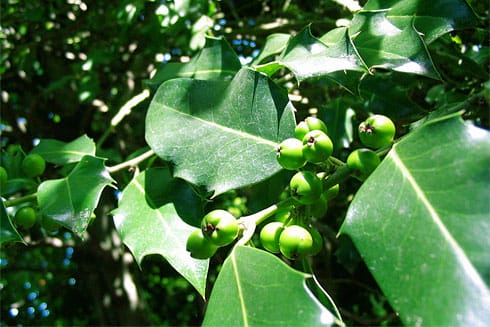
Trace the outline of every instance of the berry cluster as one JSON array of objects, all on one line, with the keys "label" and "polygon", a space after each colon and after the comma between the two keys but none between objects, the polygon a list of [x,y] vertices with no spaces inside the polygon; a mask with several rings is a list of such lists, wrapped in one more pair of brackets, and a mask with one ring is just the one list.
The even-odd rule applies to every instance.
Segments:
[{"label": "berry cluster", "polygon": [[[373,115],[359,125],[359,138],[366,148],[356,149],[349,154],[345,165],[339,160],[331,157],[333,150],[333,143],[328,135],[325,123],[316,117],[308,117],[297,125],[294,132],[295,137],[286,139],[279,144],[276,155],[277,161],[284,169],[297,171],[289,181],[289,197],[280,207],[278,203],[274,221],[264,224],[259,234],[260,244],[266,250],[275,254],[282,254],[286,259],[294,260],[318,254],[323,247],[323,238],[319,232],[312,224],[314,220],[324,217],[328,208],[328,201],[339,193],[338,181],[330,178],[340,166],[345,166],[348,174],[362,181],[367,178],[380,162],[379,156],[374,150],[392,145],[395,134],[395,126],[389,118],[381,115]],[[214,255],[219,248],[230,244],[242,234],[247,227],[245,222],[250,216],[237,219],[229,212],[224,210],[214,210],[205,215],[201,223],[201,228],[193,232],[188,238],[186,247],[194,258],[205,259]],[[257,225],[269,217],[269,215],[259,216],[252,222]]]},{"label": "berry cluster", "polygon": [[239,229],[238,222],[230,212],[223,210],[213,210],[204,216],[201,222],[201,229],[196,230],[187,238],[186,249],[190,252],[192,257],[199,259],[205,259],[214,255],[219,247],[222,247],[230,244],[237,238]]},{"label": "berry cluster", "polygon": [[[14,145],[8,148],[5,155],[14,158],[19,156],[23,157],[20,163],[20,174],[14,172],[14,177],[10,178],[8,169],[0,165],[0,188],[10,189],[9,184],[14,185],[22,185],[21,180],[30,179],[39,182],[39,179],[45,171],[46,167],[46,162],[41,155],[34,153],[25,155],[19,146]],[[38,209],[31,203],[24,203],[16,207],[15,213],[12,218],[12,221],[16,227],[26,229],[24,230],[30,229],[39,222],[40,226],[48,233],[59,229],[60,225],[50,218],[39,214]]]}]

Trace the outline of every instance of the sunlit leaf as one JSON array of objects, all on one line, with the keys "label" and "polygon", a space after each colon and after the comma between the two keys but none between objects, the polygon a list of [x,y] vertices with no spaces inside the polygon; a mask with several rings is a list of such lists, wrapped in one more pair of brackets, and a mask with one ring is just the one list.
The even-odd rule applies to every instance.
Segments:
[{"label": "sunlit leaf", "polygon": [[217,195],[232,189],[259,182],[273,175],[281,169],[276,159],[277,146],[282,140],[293,135],[295,123],[293,108],[285,91],[277,86],[263,74],[244,68],[236,76],[231,82],[209,80],[175,79],[162,84],[152,100],[146,119],[146,141],[161,158],[174,163],[174,175],[199,186],[203,186]]},{"label": "sunlit leaf", "polygon": [[36,153],[40,155],[48,162],[58,165],[64,165],[66,164],[80,161],[84,155],[95,156],[95,151],[96,149],[94,141],[85,135],[83,135],[71,142],[64,142],[54,139],[41,139],[39,144],[30,153]]},{"label": "sunlit leaf", "polygon": [[113,180],[107,171],[104,165],[104,159],[90,156],[83,156],[81,160],[73,169],[67,177],[60,179],[44,181],[38,188],[38,201],[41,212],[74,232],[79,236],[82,237],[87,228],[94,210],[98,204],[101,193],[105,187],[112,184]]},{"label": "sunlit leaf", "polygon": [[203,326],[330,326],[335,324],[336,320],[333,314],[320,304],[306,285],[306,279],[312,277],[290,267],[275,256],[264,251],[248,247],[237,246],[230,254],[223,265],[212,291],[204,320]]},{"label": "sunlit leaf", "polygon": [[278,69],[282,67],[286,67],[293,72],[296,78],[300,81],[310,78],[324,76],[330,73],[349,70],[360,71],[365,71],[366,69],[353,47],[345,29],[340,32],[344,33],[340,36],[336,36],[338,42],[327,45],[312,35],[309,26],[290,38],[285,48],[276,61],[260,66],[256,67],[257,70],[266,72],[270,75]]},{"label": "sunlit leaf", "polygon": [[172,178],[168,168],[155,168],[141,173],[125,188],[119,201],[119,206],[113,213],[113,217],[116,228],[123,241],[131,251],[140,265],[146,255],[158,254],[165,258],[169,264],[191,283],[204,298],[205,289],[209,260],[203,260],[193,259],[186,250],[186,244],[187,238],[196,228],[188,224],[183,220],[200,220],[202,213],[202,202],[184,181]]},{"label": "sunlit leaf", "polygon": [[349,28],[349,34],[359,54],[367,65],[371,68],[380,68],[389,69],[401,72],[423,75],[433,78],[438,78],[438,74],[433,64],[428,51],[421,36],[411,24],[400,27],[392,23],[387,16],[390,10],[380,10],[378,11],[360,11],[355,15]]},{"label": "sunlit leaf", "polygon": [[490,179],[490,136],[488,132],[469,124],[463,123],[459,116],[452,115],[432,120],[414,131],[395,146],[379,167],[360,188],[349,209],[341,232],[349,235],[386,296],[403,321],[408,325],[447,326],[457,325],[482,326],[486,324],[490,315],[490,261],[488,256],[490,227],[490,189],[487,184]]},{"label": "sunlit leaf", "polygon": [[241,68],[241,64],[236,54],[224,38],[206,37],[206,42],[204,48],[187,63],[166,63],[161,66],[153,78],[144,82],[149,86],[156,89],[159,85],[168,80],[179,77],[186,77],[200,79],[231,79],[237,72]]},{"label": "sunlit leaf", "polygon": [[467,28],[473,26],[476,22],[476,18],[472,10],[464,0],[433,0],[429,1],[423,0],[406,0],[402,1],[394,0],[371,0],[366,3],[363,10],[368,11],[376,11],[380,9],[389,9],[386,17],[394,24],[402,28],[411,25],[411,20],[414,19],[414,26],[417,31],[422,33],[426,43],[430,43],[442,35],[457,29]]}]

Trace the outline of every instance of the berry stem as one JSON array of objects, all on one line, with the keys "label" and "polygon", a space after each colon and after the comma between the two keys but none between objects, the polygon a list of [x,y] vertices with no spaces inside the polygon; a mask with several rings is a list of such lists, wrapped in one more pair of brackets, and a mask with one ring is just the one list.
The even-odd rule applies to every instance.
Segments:
[{"label": "berry stem", "polygon": [[112,174],[113,173],[130,167],[135,166],[154,155],[156,153],[151,149],[132,159],[110,167],[107,167],[107,171]]},{"label": "berry stem", "polygon": [[292,198],[288,198],[268,207],[260,211],[248,216],[243,216],[238,220],[243,229],[243,235],[237,243],[237,245],[244,245],[249,242],[253,235],[255,231],[255,227],[282,209],[292,206],[296,201]]},{"label": "berry stem", "polygon": [[115,127],[120,123],[123,118],[131,113],[131,110],[150,96],[150,92],[147,88],[140,93],[136,95],[130,99],[123,105],[112,119],[109,128],[107,128],[96,144],[97,148],[100,148],[114,130]]},{"label": "berry stem", "polygon": [[6,200],[4,203],[5,207],[9,207],[18,205],[25,202],[36,202],[37,197],[37,193],[33,193],[21,197],[10,200]]}]

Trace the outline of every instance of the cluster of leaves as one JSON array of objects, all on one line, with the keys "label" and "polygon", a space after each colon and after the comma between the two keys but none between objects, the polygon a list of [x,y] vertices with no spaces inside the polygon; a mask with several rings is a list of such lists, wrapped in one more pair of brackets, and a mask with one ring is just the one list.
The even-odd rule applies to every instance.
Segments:
[{"label": "cluster of leaves", "polygon": [[[487,71],[488,51],[476,39],[473,52],[465,53],[449,32],[462,29],[478,30],[478,19],[465,1],[423,3],[417,0],[380,2],[371,0],[352,19],[348,27],[339,27],[315,37],[308,26],[295,34],[271,34],[259,54],[248,66],[244,66],[224,38],[207,37],[204,48],[188,62],[163,65],[147,83],[151,100],[145,122],[145,140],[151,149],[121,165],[111,166],[96,153],[96,144],[85,135],[68,142],[44,138],[33,150],[54,167],[61,167],[62,178],[44,180],[37,188],[37,204],[42,215],[49,217],[82,238],[86,237],[88,227],[104,189],[115,184],[116,173],[125,168],[139,166],[133,178],[122,189],[117,207],[112,213],[117,232],[140,266],[147,255],[159,254],[208,301],[203,325],[247,325],[267,322],[274,325],[343,325],[345,320],[313,271],[305,271],[255,247],[242,244],[222,249],[225,259],[211,290],[206,288],[210,261],[192,258],[185,248],[187,238],[199,225],[208,203],[236,190],[249,195],[250,208],[264,208],[278,201],[290,175],[277,163],[275,155],[279,142],[293,136],[298,116],[306,113],[301,109],[309,100],[308,89],[326,89],[329,102],[320,101],[315,113],[327,122],[335,147],[334,154],[342,160],[358,140],[352,132],[353,116],[360,121],[371,112],[392,116],[399,128],[399,138],[380,165],[364,183],[348,189],[355,195],[333,232],[350,237],[386,298],[405,324],[451,325],[463,322],[472,325],[482,324],[490,313],[489,263],[486,257],[488,225],[490,139],[487,131],[460,117],[466,118],[485,126],[485,103],[489,97],[489,84],[483,71]],[[25,241],[12,223],[6,207],[17,204],[14,199],[2,200],[0,242]],[[9,197],[25,190],[25,185],[13,179],[7,181],[1,197]],[[470,74],[462,87],[454,67]],[[16,164],[5,167],[10,176],[15,176]],[[290,99],[295,93],[302,99],[296,106]],[[445,59],[448,53],[458,57],[455,63]],[[1,162],[15,162],[6,152]],[[329,231],[327,225],[319,220],[318,225]],[[419,94],[426,102],[414,102]]]}]

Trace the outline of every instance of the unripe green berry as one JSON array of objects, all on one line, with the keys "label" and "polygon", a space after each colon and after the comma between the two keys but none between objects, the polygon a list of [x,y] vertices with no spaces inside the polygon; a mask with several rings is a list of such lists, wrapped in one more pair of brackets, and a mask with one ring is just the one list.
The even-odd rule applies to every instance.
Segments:
[{"label": "unripe green berry", "polygon": [[294,138],[290,138],[281,142],[277,150],[276,157],[279,164],[284,168],[290,170],[296,170],[302,167],[307,163],[303,155],[303,143],[299,140]]},{"label": "unripe green berry", "polygon": [[21,226],[25,228],[31,228],[36,223],[37,217],[35,209],[29,206],[27,206],[19,209],[16,213],[14,217],[14,221],[16,225]]},{"label": "unripe green berry", "polygon": [[353,176],[360,180],[360,181],[364,181],[376,168],[379,164],[380,160],[377,154],[373,151],[365,148],[361,148],[353,151],[349,155],[346,163],[348,168],[351,169]]},{"label": "unripe green berry", "polygon": [[358,131],[360,140],[365,146],[370,147],[376,149],[384,147],[389,145],[393,142],[396,130],[393,121],[389,117],[382,115],[372,115],[359,125]]},{"label": "unripe green berry", "polygon": [[189,236],[186,243],[186,250],[191,253],[191,257],[198,259],[206,259],[212,257],[217,251],[218,247],[205,237],[200,229],[199,229],[192,232]]},{"label": "unripe green berry", "polygon": [[295,137],[300,140],[303,140],[304,136],[309,132],[313,131],[314,130],[319,130],[327,134],[327,127],[323,121],[316,117],[312,116],[308,117],[303,121],[297,124],[296,128],[295,129]]},{"label": "unripe green berry", "polygon": [[308,230],[301,226],[297,225],[286,226],[280,235],[279,243],[280,251],[285,257],[292,260],[301,258],[309,254],[313,246],[313,240],[311,235]]},{"label": "unripe green berry", "polygon": [[302,204],[311,204],[320,198],[322,191],[322,183],[315,173],[308,171],[300,171],[293,176],[290,181],[290,189],[292,197]]},{"label": "unripe green berry", "polygon": [[263,227],[260,233],[260,240],[263,247],[267,250],[272,253],[280,253],[279,242],[280,235],[284,228],[283,223],[279,222],[270,222]]},{"label": "unripe green berry", "polygon": [[309,162],[314,163],[318,163],[326,161],[329,158],[333,151],[333,144],[329,137],[323,132],[319,130],[313,130],[305,135],[302,142],[303,144],[303,155],[305,159]]},{"label": "unripe green berry", "polygon": [[227,211],[223,210],[213,210],[204,216],[201,223],[201,229],[203,234],[207,238],[213,243],[218,246],[225,246],[231,243],[235,240],[238,235],[238,222],[232,214]]},{"label": "unripe green berry", "polygon": [[38,154],[33,153],[35,154],[30,154],[25,157],[22,162],[21,167],[21,168],[25,175],[31,178],[39,176],[43,173],[46,167],[46,164],[44,159]]}]

